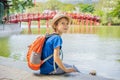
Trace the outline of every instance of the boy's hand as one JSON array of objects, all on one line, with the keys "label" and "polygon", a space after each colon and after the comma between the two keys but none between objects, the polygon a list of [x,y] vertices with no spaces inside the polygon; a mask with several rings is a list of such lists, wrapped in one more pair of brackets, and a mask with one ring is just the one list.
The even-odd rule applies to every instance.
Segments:
[{"label": "boy's hand", "polygon": [[73,68],[66,68],[65,72],[69,73],[71,72],[75,72],[77,71]]}]

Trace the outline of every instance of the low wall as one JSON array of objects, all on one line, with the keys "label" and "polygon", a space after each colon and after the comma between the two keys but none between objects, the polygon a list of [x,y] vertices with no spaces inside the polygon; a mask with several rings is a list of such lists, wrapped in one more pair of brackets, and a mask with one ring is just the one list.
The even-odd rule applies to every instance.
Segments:
[{"label": "low wall", "polygon": [[78,73],[77,72],[69,73],[61,75],[39,75],[37,76],[33,75],[33,71],[31,70],[27,67],[27,63],[25,62],[19,61],[9,58],[0,57],[0,80],[74,80],[72,79],[77,80],[112,80],[114,79],[110,79],[99,76],[93,76],[88,74]]},{"label": "low wall", "polygon": [[20,24],[0,24],[0,37],[11,36],[9,35],[15,34],[19,34],[22,30],[20,26]]}]

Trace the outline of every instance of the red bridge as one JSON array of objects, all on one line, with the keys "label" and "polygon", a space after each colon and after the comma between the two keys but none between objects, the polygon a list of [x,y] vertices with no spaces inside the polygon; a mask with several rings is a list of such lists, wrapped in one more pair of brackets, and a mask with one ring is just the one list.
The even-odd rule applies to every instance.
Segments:
[{"label": "red bridge", "polygon": [[[53,18],[54,17],[56,13],[54,12],[52,13],[26,13],[13,15],[9,16],[9,22],[12,23],[27,22],[28,22],[28,33],[31,33],[31,21],[38,21],[38,31],[40,34],[40,20],[46,20],[46,25],[48,29],[49,25],[49,23],[48,25],[49,20]],[[72,24],[75,24],[80,25],[80,24],[84,26],[85,24],[87,28],[88,24],[89,25],[91,26],[96,25],[100,22],[100,18],[97,16],[87,15],[89,14],[85,15],[87,14],[73,13],[63,13],[71,17],[72,19],[73,17],[73,21]]]}]

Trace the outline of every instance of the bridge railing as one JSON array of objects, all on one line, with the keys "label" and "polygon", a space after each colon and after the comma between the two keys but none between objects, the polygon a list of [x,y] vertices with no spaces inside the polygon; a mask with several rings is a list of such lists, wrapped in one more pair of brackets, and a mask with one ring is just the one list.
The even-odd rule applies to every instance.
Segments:
[{"label": "bridge railing", "polygon": [[[44,20],[52,19],[54,17],[55,13],[49,13],[51,14],[47,13],[41,13],[43,14],[39,13],[27,13],[29,14],[24,13],[22,14],[10,15],[9,18],[9,22],[12,23],[24,22],[28,22],[28,20],[34,21],[41,20],[39,19]],[[98,16],[86,15],[74,13],[66,13],[67,15],[74,19],[87,20],[91,20],[95,22],[100,22],[100,18]]]}]

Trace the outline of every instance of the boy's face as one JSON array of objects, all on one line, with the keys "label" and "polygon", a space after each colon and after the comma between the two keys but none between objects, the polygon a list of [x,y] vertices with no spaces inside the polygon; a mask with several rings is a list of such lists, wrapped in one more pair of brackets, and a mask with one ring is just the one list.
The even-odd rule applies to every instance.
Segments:
[{"label": "boy's face", "polygon": [[56,27],[57,32],[61,33],[59,34],[66,33],[68,31],[69,25],[68,27],[69,23],[68,20],[65,18],[61,18],[63,19],[60,19],[57,26]]}]

